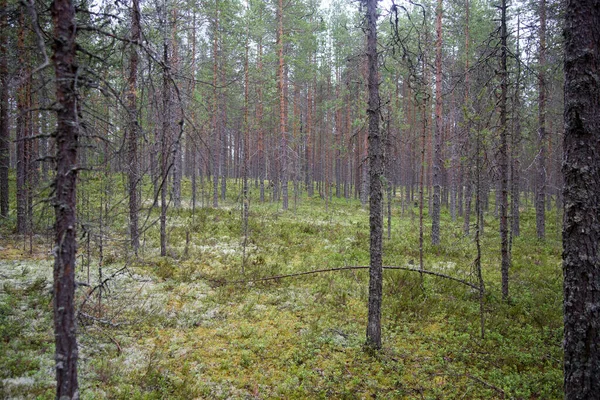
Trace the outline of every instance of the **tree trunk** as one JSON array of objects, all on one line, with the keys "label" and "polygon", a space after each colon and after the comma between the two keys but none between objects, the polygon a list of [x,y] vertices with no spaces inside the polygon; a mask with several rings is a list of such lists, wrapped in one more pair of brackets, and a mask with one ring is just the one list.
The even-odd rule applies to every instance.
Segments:
[{"label": "tree trunk", "polygon": [[501,9],[501,68],[500,73],[501,82],[500,115],[500,141],[499,156],[500,178],[500,228],[501,250],[501,264],[502,296],[504,300],[508,299],[509,292],[508,283],[509,285],[508,271],[510,263],[508,248],[508,165],[507,126],[507,101],[508,81],[507,58],[507,32],[506,13],[507,5],[506,0],[502,0]]},{"label": "tree trunk", "polygon": [[[163,107],[162,112],[161,157],[161,179],[160,183],[161,193],[160,234],[160,243],[161,251],[160,253],[163,257],[167,255],[166,220],[167,208],[167,191],[168,183],[169,161],[171,129],[170,91],[169,84],[169,78],[168,74],[169,68],[168,45],[166,34],[166,26],[163,46],[163,61],[162,103]],[[165,11],[165,19],[164,23],[166,24],[167,15]]]},{"label": "tree trunk", "polygon": [[284,72],[285,64],[284,66],[283,23],[283,0],[278,0],[277,16],[278,20],[277,37],[278,67],[277,75],[278,81],[279,103],[279,129],[281,144],[281,176],[283,209],[288,210],[288,162],[287,158],[288,148],[288,137],[286,125],[287,106],[285,96],[285,79]]},{"label": "tree trunk", "polygon": [[436,69],[435,84],[436,97],[435,112],[435,125],[433,137],[434,154],[433,155],[433,175],[432,179],[433,187],[432,214],[432,234],[431,239],[433,245],[439,245],[440,241],[440,228],[441,188],[441,146],[443,125],[442,120],[442,11],[442,0],[437,0],[436,23],[436,56],[435,65]]},{"label": "tree trunk", "polygon": [[565,79],[565,105],[564,120],[565,124],[563,173],[564,183],[563,269],[564,275],[564,377],[565,399],[600,399],[600,294],[600,151],[600,82],[596,76],[600,66],[600,8],[596,0],[572,0],[566,3],[565,30],[565,55],[564,59]]},{"label": "tree trunk", "polygon": [[[7,218],[9,210],[9,139],[9,123],[8,119],[9,95],[9,83],[8,70],[7,66],[8,62],[7,39],[9,34],[8,29],[8,13],[2,12],[0,15],[0,217]],[[7,10],[7,0],[0,0],[0,9]]]},{"label": "tree trunk", "polygon": [[545,64],[546,30],[546,9],[545,0],[540,0],[539,11],[540,22],[539,33],[539,38],[540,42],[539,49],[538,96],[538,146],[539,152],[537,158],[537,185],[535,206],[536,212],[536,230],[538,239],[544,239],[545,235],[545,207],[546,185],[546,143],[546,127],[545,129],[546,103]]},{"label": "tree trunk", "polygon": [[18,234],[25,234],[29,225],[28,204],[30,188],[29,169],[30,148],[31,142],[29,137],[31,121],[30,101],[31,95],[31,69],[29,66],[29,53],[26,48],[27,34],[28,29],[25,25],[25,10],[23,5],[19,18],[19,30],[18,34],[17,45],[19,56],[19,63],[22,68],[19,78],[19,85],[17,89],[17,113],[16,136],[17,159],[16,160],[16,199],[17,219],[16,230]]},{"label": "tree trunk", "polygon": [[77,372],[78,351],[76,337],[76,323],[74,302],[76,249],[76,232],[77,222],[76,203],[78,132],[79,128],[77,121],[78,97],[76,89],[77,65],[76,61],[75,24],[75,8],[71,0],[53,0],[51,10],[53,22],[54,52],[52,59],[55,71],[57,113],[56,146],[56,169],[54,206],[55,210],[55,254],[53,296],[55,345],[56,395],[57,399],[79,399]]},{"label": "tree trunk", "polygon": [[[520,96],[521,74],[520,63],[517,63],[517,70],[516,75],[513,114],[513,128],[511,142],[511,199],[512,203],[511,208],[511,233],[512,237],[520,236],[520,154],[519,150],[521,138],[521,103]],[[520,38],[520,19],[518,19],[517,26],[517,41],[516,39],[517,49],[516,54],[520,54],[519,46]]]},{"label": "tree trunk", "polygon": [[[258,131],[258,152],[257,156],[258,168],[258,176],[260,188],[260,201],[261,203],[265,201],[265,164],[266,160],[265,155],[264,137],[263,120],[263,87],[262,82],[259,81],[257,87],[257,95],[258,99],[256,107],[256,123]],[[257,53],[258,75],[258,79],[261,79],[263,75],[262,50],[262,38],[259,38],[257,45],[258,49]]]},{"label": "tree trunk", "polygon": [[380,101],[379,97],[377,39],[377,0],[366,0],[367,12],[366,16],[367,22],[368,89],[369,95],[367,112],[369,134],[368,138],[369,148],[370,199],[369,197],[370,213],[370,271],[368,308],[367,345],[375,349],[381,349],[381,314],[382,292],[382,238],[383,234],[382,223],[382,204],[383,152],[383,143],[379,128]]},{"label": "tree trunk", "polygon": [[218,199],[219,165],[219,148],[220,130],[218,114],[219,110],[218,91],[217,87],[218,77],[218,47],[219,19],[218,0],[215,0],[215,15],[213,23],[213,100],[212,123],[213,130],[212,135],[213,142],[212,145],[212,162],[213,184],[213,207],[218,208]]},{"label": "tree trunk", "polygon": [[131,245],[137,255],[139,245],[138,222],[138,207],[139,207],[137,194],[138,172],[138,124],[137,99],[137,85],[138,55],[137,48],[140,38],[140,13],[138,0],[132,0],[130,65],[128,81],[129,91],[127,95],[127,105],[129,117],[128,156],[129,206],[129,219],[130,237]]}]

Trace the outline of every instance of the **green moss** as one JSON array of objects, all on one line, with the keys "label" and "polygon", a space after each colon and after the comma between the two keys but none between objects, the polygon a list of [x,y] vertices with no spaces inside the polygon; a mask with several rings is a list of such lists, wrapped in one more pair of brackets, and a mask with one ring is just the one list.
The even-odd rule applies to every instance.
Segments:
[{"label": "green moss", "polygon": [[[228,199],[220,209],[198,208],[194,216],[189,207],[169,211],[168,228],[169,257],[158,257],[159,233],[157,225],[145,230],[139,261],[129,262],[130,253],[117,246],[126,241],[125,217],[116,216],[108,222],[104,254],[112,254],[111,264],[102,266],[104,278],[127,266],[102,292],[101,304],[95,291],[84,311],[110,324],[89,320],[80,321],[82,397],[91,399],[288,398],[420,398],[499,398],[499,388],[510,398],[560,398],[562,389],[561,344],[562,336],[560,248],[554,218],[548,218],[546,241],[535,240],[535,218],[532,210],[523,211],[521,236],[512,241],[511,302],[501,302],[498,222],[487,214],[482,261],[486,289],[485,306],[486,338],[480,338],[478,294],[454,281],[402,271],[384,272],[383,351],[373,354],[364,351],[368,270],[333,272],[252,283],[224,284],[233,281],[351,265],[369,265],[368,213],[356,200],[332,199],[326,211],[323,199],[303,197],[294,211],[281,212],[279,204],[258,202],[256,190],[251,192],[251,214],[242,275],[242,243],[239,205],[234,203],[238,188],[231,182],[228,187]],[[50,260],[16,270],[0,292],[0,361],[3,379],[34,376],[34,386],[19,389],[24,397],[52,398],[52,315],[49,285]],[[452,222],[445,209],[442,214],[442,245],[432,248],[426,221],[424,267],[473,282],[474,241],[462,236],[462,219]],[[396,208],[393,213],[392,238],[384,241],[384,264],[418,267],[418,222]],[[91,282],[98,281],[98,244],[91,243]],[[17,242],[1,250],[14,259],[26,259]],[[84,185],[91,191],[100,190],[99,182],[91,175]],[[78,269],[78,280],[86,281],[88,271]],[[78,289],[78,302],[85,298],[87,287]],[[189,183],[185,181],[182,194],[189,196]],[[114,190],[124,190],[116,176]],[[146,181],[143,193],[150,194],[152,189]],[[158,217],[158,209],[148,210],[152,218]],[[14,388],[0,387],[1,396]],[[101,205],[91,202],[92,214]]]}]

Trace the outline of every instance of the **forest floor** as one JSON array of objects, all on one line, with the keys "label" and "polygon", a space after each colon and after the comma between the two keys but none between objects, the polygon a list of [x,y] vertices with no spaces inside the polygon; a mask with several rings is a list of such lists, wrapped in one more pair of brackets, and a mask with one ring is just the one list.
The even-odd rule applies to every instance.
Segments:
[{"label": "forest floor", "polygon": [[[384,270],[383,350],[374,354],[364,348],[367,313],[368,270],[349,270],[256,282],[231,282],[326,268],[368,265],[368,211],[356,200],[334,199],[326,204],[321,198],[304,199],[284,213],[278,204],[252,201],[244,273],[240,210],[233,197],[218,208],[174,209],[168,223],[169,257],[160,257],[157,225],[145,231],[138,259],[126,251],[126,216],[117,216],[103,234],[101,254],[98,237],[91,236],[89,252],[85,236],[80,239],[77,300],[79,306],[80,384],[82,399],[304,399],[308,398],[467,399],[562,399],[562,293],[561,246],[552,212],[548,216],[546,241],[535,240],[535,214],[527,209],[522,214],[522,235],[513,239],[509,302],[501,301],[498,224],[491,212],[486,217],[482,262],[485,285],[485,338],[481,337],[478,293],[466,285],[447,279],[399,270]],[[5,234],[0,245],[0,398],[54,398],[51,236],[34,236],[31,242]],[[426,217],[424,268],[474,283],[475,242],[462,234],[462,217],[453,222],[445,210],[442,216],[442,245],[430,246],[430,220]],[[402,211],[398,201],[393,208],[391,239],[384,240],[384,265],[419,268],[418,207]],[[97,282],[106,279],[104,290],[93,290]]]}]

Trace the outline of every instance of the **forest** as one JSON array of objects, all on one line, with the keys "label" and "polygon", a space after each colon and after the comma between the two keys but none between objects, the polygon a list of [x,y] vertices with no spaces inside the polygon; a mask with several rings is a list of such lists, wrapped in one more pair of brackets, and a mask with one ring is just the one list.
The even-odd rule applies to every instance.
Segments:
[{"label": "forest", "polygon": [[359,0],[198,0],[0,0],[0,397],[10,399],[363,399],[600,399],[600,7],[597,0]]}]

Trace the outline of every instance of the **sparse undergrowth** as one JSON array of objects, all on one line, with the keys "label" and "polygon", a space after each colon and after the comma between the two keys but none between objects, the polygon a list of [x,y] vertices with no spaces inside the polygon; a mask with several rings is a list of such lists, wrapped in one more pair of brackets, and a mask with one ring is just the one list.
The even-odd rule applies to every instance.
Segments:
[{"label": "sparse undergrowth", "polygon": [[[368,275],[365,270],[334,272],[263,282],[229,284],[225,282],[324,268],[368,264],[368,214],[357,201],[333,199],[326,211],[324,200],[303,198],[294,211],[281,212],[277,204],[252,202],[245,274],[241,274],[242,258],[239,206],[230,202],[218,209],[198,208],[193,216],[190,208],[177,209],[169,220],[169,257],[158,258],[158,233],[156,227],[147,230],[142,241],[144,247],[137,260],[120,248],[125,230],[117,218],[109,229],[115,242],[104,242],[102,276],[111,278],[104,290],[90,292],[99,278],[99,252],[94,242],[90,246],[90,286],[81,285],[77,291],[81,312],[79,337],[81,394],[84,399],[301,398],[458,398],[562,398],[561,342],[562,336],[560,247],[552,217],[548,218],[549,238],[544,243],[534,239],[534,215],[527,210],[522,217],[522,236],[513,240],[510,303],[503,303],[500,298],[499,248],[497,223],[491,215],[486,218],[483,267],[486,284],[486,337],[480,338],[478,295],[464,285],[438,278],[403,271],[386,271],[384,277],[383,334],[384,350],[373,355],[363,349]],[[23,242],[4,240],[1,245],[0,330],[0,398],[53,398],[53,356],[51,294],[52,265],[47,237],[34,237],[34,255],[23,249]],[[425,268],[473,281],[474,242],[461,234],[462,219],[452,222],[447,214],[442,217],[442,244],[437,248],[426,245]],[[399,204],[395,205],[391,239],[384,243],[384,265],[418,266],[418,222],[411,209],[401,215]],[[78,281],[88,282],[87,247],[81,243]]]}]

